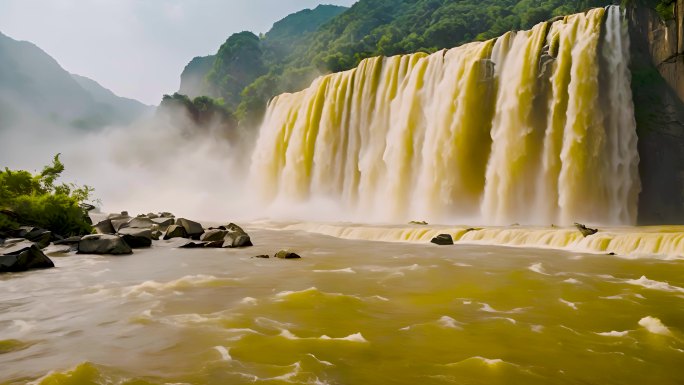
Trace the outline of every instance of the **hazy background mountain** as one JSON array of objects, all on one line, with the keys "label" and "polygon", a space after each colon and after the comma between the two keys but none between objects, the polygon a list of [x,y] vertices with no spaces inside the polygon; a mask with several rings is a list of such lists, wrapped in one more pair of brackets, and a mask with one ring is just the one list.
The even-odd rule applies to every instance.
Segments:
[{"label": "hazy background mountain", "polygon": [[128,124],[148,112],[152,108],[134,100],[119,97],[92,80],[76,75],[71,74],[60,66],[58,62],[40,48],[30,42],[18,41],[0,33],[0,110],[4,113],[0,117],[0,129],[19,123],[27,114],[33,121],[42,120],[46,123],[86,129],[95,129],[114,124]]}]

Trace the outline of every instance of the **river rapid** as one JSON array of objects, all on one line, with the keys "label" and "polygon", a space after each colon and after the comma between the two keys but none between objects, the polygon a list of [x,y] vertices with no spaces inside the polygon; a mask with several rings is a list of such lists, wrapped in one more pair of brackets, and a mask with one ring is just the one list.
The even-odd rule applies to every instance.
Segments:
[{"label": "river rapid", "polygon": [[[236,250],[181,250],[162,243],[123,258],[80,255],[52,256],[57,269],[0,275],[0,384],[287,384],[681,384],[684,378],[684,264],[678,258],[631,257],[548,249],[465,244],[438,246],[423,242],[385,242],[343,238],[302,230],[307,225],[253,225],[248,228],[256,247]],[[256,254],[272,254],[285,247],[303,256],[301,260],[257,259]]]}]

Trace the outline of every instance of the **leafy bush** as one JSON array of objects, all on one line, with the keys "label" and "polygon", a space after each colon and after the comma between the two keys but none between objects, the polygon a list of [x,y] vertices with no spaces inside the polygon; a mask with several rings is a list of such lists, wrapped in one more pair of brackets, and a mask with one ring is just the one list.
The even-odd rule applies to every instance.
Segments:
[{"label": "leafy bush", "polygon": [[44,167],[42,171],[35,175],[23,170],[11,170],[7,168],[0,172],[0,224],[0,230],[7,230],[15,228],[19,225],[29,225],[44,228],[58,234],[68,236],[86,234],[91,231],[91,226],[87,223],[84,211],[78,205],[88,200],[94,190],[89,186],[80,187],[73,184],[55,184],[58,178],[64,170],[64,166],[59,159],[60,153],[53,158],[53,164]]}]

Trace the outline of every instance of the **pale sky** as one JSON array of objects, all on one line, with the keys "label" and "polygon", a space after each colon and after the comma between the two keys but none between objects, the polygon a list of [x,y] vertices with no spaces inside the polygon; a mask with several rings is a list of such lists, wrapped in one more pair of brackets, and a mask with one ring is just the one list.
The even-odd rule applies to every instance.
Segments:
[{"label": "pale sky", "polygon": [[67,71],[92,78],[121,96],[134,98],[148,104],[158,104],[163,94],[178,90],[182,70],[193,57],[216,53],[219,47],[232,33],[248,30],[256,33],[267,32],[273,23],[291,13],[307,8],[312,8],[321,3],[351,6],[357,0],[0,0],[0,32],[17,40],[27,40],[37,45],[58,61]]}]

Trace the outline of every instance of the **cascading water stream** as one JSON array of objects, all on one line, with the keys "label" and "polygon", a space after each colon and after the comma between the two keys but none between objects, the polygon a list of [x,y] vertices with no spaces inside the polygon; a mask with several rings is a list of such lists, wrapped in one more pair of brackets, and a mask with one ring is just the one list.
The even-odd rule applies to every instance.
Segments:
[{"label": "cascading water stream", "polygon": [[432,221],[465,220],[498,225],[516,222],[542,224],[582,221],[609,224],[635,224],[640,187],[636,133],[628,67],[629,44],[624,16],[618,7],[610,7],[539,24],[529,31],[509,32],[498,39],[466,45],[430,55],[418,54],[364,60],[356,69],[319,78],[307,90],[274,98],[270,103],[254,153],[251,172],[256,189],[269,201],[301,202],[321,198],[332,198],[362,221],[393,221],[419,218]]}]

